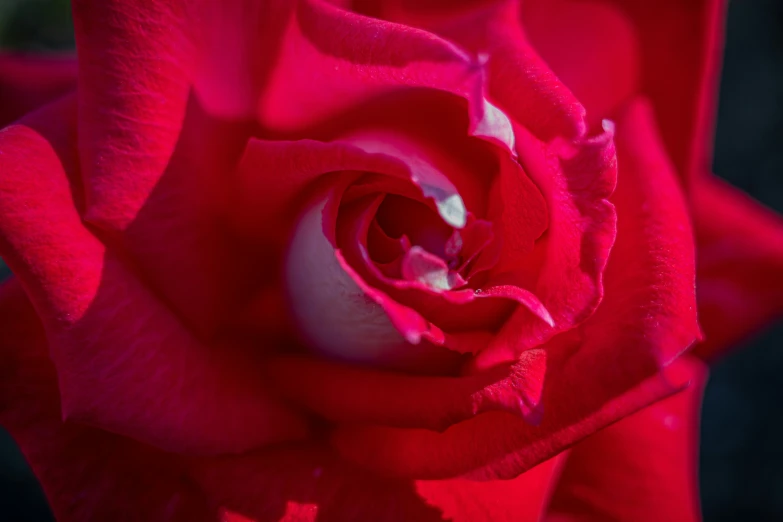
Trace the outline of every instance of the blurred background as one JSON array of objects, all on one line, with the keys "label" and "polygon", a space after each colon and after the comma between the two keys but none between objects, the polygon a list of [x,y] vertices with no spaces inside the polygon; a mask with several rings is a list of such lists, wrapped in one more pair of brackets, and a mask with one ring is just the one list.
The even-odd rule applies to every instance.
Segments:
[{"label": "blurred background", "polygon": [[[705,522],[744,521],[783,521],[783,322],[775,327],[746,342],[712,369],[703,408],[701,459],[701,488]],[[734,0],[730,2],[724,65],[721,82],[714,165],[714,172],[783,214],[783,0]],[[74,47],[69,0],[0,0],[0,48],[34,51],[66,50]],[[53,522],[45,501],[36,481],[9,436],[0,429],[0,522]],[[8,275],[8,270],[0,263],[0,278]]]}]

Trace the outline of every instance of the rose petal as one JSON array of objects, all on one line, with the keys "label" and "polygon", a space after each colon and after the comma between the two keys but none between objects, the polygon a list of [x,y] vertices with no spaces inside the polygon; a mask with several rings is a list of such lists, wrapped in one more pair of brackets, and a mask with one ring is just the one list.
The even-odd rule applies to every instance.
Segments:
[{"label": "rose petal", "polygon": [[[366,467],[394,475],[441,478],[466,473],[482,477],[513,477],[593,432],[677,390],[689,377],[675,357],[699,337],[695,308],[693,245],[687,212],[675,175],[668,166],[647,105],[636,103],[618,123],[620,154],[626,165],[615,199],[621,218],[617,241],[606,271],[606,296],[595,314],[577,329],[555,337],[545,346],[547,361],[541,403],[543,407],[543,420],[536,428],[507,413],[488,413],[454,425],[442,433],[374,425],[342,425],[335,431],[333,442],[343,456]],[[663,368],[670,381],[658,373]]]},{"label": "rose petal", "polygon": [[[621,392],[615,386],[626,387],[633,378],[596,390],[596,381],[607,376],[593,370],[604,364],[622,364],[628,361],[591,360],[587,357],[572,357],[570,361],[561,353],[549,358],[542,402],[545,406],[543,422],[536,426],[529,425],[520,417],[506,413],[486,413],[454,425],[443,432],[415,429],[394,428],[378,425],[341,424],[333,434],[332,443],[346,459],[376,472],[391,476],[441,479],[462,475],[481,480],[510,479],[555,455],[576,442],[647,405],[679,391],[686,384],[676,362],[670,366],[671,382],[660,376],[654,376]],[[572,344],[561,351],[575,351]],[[590,376],[579,376],[590,371]]]},{"label": "rose petal", "polygon": [[[370,222],[381,200],[376,198],[360,208],[353,208],[352,216],[353,228],[342,231],[347,235],[339,244],[344,245],[342,252],[348,265],[366,283],[391,298],[387,302],[392,306],[406,305],[413,308],[434,325],[452,331],[450,335],[442,336],[437,342],[456,341],[460,347],[456,350],[464,353],[463,335],[473,329],[492,330],[510,313],[514,303],[520,304],[535,315],[536,319],[552,324],[551,316],[535,295],[512,284],[504,284],[500,278],[492,278],[480,290],[469,288],[450,290],[449,286],[456,287],[457,279],[452,274],[452,285],[447,280],[445,288],[437,288],[417,279],[391,278],[372,260],[366,246]],[[400,261],[402,267],[412,250],[410,249]],[[484,345],[472,347],[469,351],[476,353]],[[441,261],[440,270],[448,268]],[[432,262],[437,265],[437,260]]]},{"label": "rose petal", "polygon": [[[641,92],[650,97],[660,123],[663,139],[678,172],[685,177],[700,176],[709,169],[725,15],[725,2],[718,0],[701,0],[689,3],[673,0],[651,3],[631,0],[583,1],[527,0],[523,2],[479,2],[466,4],[400,0],[363,0],[360,4],[367,14],[433,31],[475,52],[488,53],[491,100],[545,141],[558,135],[571,139],[584,135],[585,126],[580,121],[583,111],[577,100],[586,106],[593,122],[606,117],[624,101]],[[557,83],[536,55],[540,55],[576,97]],[[524,25],[524,32],[519,30],[520,20]],[[522,4],[521,14],[515,7]]]},{"label": "rose petal", "polygon": [[365,422],[402,427],[411,427],[443,430],[455,423],[488,411],[506,411],[525,418],[534,423],[540,420],[541,393],[548,362],[543,351],[528,351],[513,367],[498,367],[481,374],[459,377],[416,376],[348,367],[333,363],[304,358],[283,357],[274,359],[266,369],[268,377],[285,396],[335,422]]},{"label": "rose petal", "polygon": [[[641,89],[650,99],[660,126],[662,138],[677,172],[683,177],[691,178],[708,173],[712,160],[712,147],[717,101],[718,78],[723,50],[723,35],[726,6],[723,0],[702,0],[684,3],[677,0],[667,0],[653,4],[628,0],[619,0],[617,3],[633,23],[641,45],[643,75]],[[675,83],[670,78],[678,78]]]},{"label": "rose petal", "polygon": [[329,520],[344,522],[361,522],[370,520],[387,521],[438,522],[442,520],[438,509],[426,503],[417,493],[412,481],[391,480],[368,473],[342,461],[326,448],[313,444],[299,444],[259,450],[244,455],[198,459],[191,463],[191,476],[201,487],[212,506],[225,508],[227,517],[222,520],[299,522]]},{"label": "rose petal", "polygon": [[77,0],[72,3],[79,64],[79,124],[78,147],[88,207],[83,219],[108,233],[127,251],[142,273],[176,309],[188,326],[203,337],[213,336],[230,303],[243,289],[241,278],[249,269],[241,265],[242,256],[231,254],[231,246],[212,213],[221,177],[233,169],[251,129],[244,120],[218,121],[192,93],[195,72],[207,66],[201,58],[201,45],[205,45],[200,7],[210,3],[156,1],[142,2]]},{"label": "rose petal", "polygon": [[429,504],[437,506],[442,510],[444,519],[455,522],[539,522],[544,516],[549,496],[556,480],[561,463],[559,458],[555,458],[541,464],[511,480],[499,481],[474,481],[463,479],[455,479],[440,481],[417,481],[417,488],[419,495],[426,499]]},{"label": "rose petal", "polygon": [[486,63],[489,99],[515,121],[523,124],[540,139],[547,141],[557,136],[570,140],[578,139],[585,135],[584,108],[556,77],[526,39],[521,27],[520,2],[482,2],[466,6],[439,6],[421,2],[384,0],[369,3],[375,16],[426,29],[451,40],[481,56]]},{"label": "rose petal", "polygon": [[44,324],[58,375],[65,418],[81,421],[173,451],[183,452],[240,451],[261,443],[299,437],[305,432],[301,420],[270,396],[251,368],[258,363],[251,352],[240,346],[206,346],[196,339],[139,279],[119,253],[107,248],[83,223],[78,212],[80,183],[70,144],[73,138],[73,98],[44,108],[0,133],[0,145],[3,175],[0,179],[0,254],[23,283]]},{"label": "rose petal", "polygon": [[698,247],[698,261],[697,282],[700,321],[705,333],[705,340],[694,348],[697,355],[710,359],[725,353],[728,348],[783,314],[783,218],[753,201],[750,197],[717,178],[705,176],[694,180],[692,187],[692,200],[694,223]]},{"label": "rose petal", "polygon": [[602,135],[572,144],[556,140],[546,145],[521,128],[517,129],[520,160],[525,170],[546,198],[549,210],[549,224],[546,237],[537,242],[532,253],[518,261],[514,267],[514,275],[537,274],[532,282],[526,282],[548,312],[554,325],[533,319],[528,310],[522,309],[507,321],[493,346],[478,360],[478,366],[491,365],[504,360],[511,360],[524,349],[540,344],[558,332],[567,330],[590,316],[601,301],[603,293],[602,278],[616,231],[616,211],[608,199],[616,186],[617,165],[612,127],[608,123]]},{"label": "rose petal", "polygon": [[182,468],[175,458],[124,438],[74,423],[62,421],[57,386],[57,375],[47,353],[47,341],[41,324],[17,280],[13,279],[0,286],[0,317],[3,341],[0,345],[0,422],[13,436],[41,484],[56,519],[61,522],[81,522],[87,520],[143,520],[153,522],[211,522],[215,516],[192,485],[182,480]]},{"label": "rose petal", "polygon": [[62,95],[76,87],[77,67],[75,57],[69,55],[57,56],[42,56],[18,54],[0,53],[0,110],[0,129],[29,112]]},{"label": "rose petal", "polygon": [[222,522],[258,522],[270,520],[285,522],[309,522],[321,521],[364,522],[370,520],[382,522],[444,522],[536,522],[540,519],[559,465],[557,460],[550,461],[511,481],[476,482],[460,479],[441,481],[413,481],[384,478],[356,468],[335,458],[322,448],[299,446],[259,452],[239,457],[204,459],[193,462],[191,474],[202,487],[213,505],[225,506]]},{"label": "rose petal", "polygon": [[[444,333],[420,316],[414,309],[396,303],[381,291],[366,284],[360,275],[353,270],[333,243],[335,223],[329,216],[339,203],[340,189],[334,189],[328,194],[309,204],[302,213],[288,248],[286,263],[286,286],[293,314],[303,336],[310,346],[330,356],[345,360],[397,367],[429,367],[428,359],[441,359],[440,349],[426,344],[419,345],[423,339],[442,345]],[[442,355],[450,356],[444,349]]]},{"label": "rose petal", "polygon": [[598,123],[604,118],[612,117],[621,105],[638,93],[641,80],[641,51],[635,26],[620,7],[604,1],[536,0],[523,2],[522,21],[526,34],[533,46],[563,83],[571,90],[585,107],[591,122]]},{"label": "rose petal", "polygon": [[362,132],[361,134],[344,138],[349,143],[368,153],[383,154],[392,158],[396,158],[406,165],[410,173],[411,181],[420,188],[425,198],[432,199],[442,219],[448,224],[455,228],[460,229],[464,228],[467,222],[467,209],[458,191],[447,175],[436,167],[416,149],[415,145],[391,133],[385,132]]},{"label": "rose petal", "polygon": [[[346,138],[328,142],[311,140],[283,141],[250,140],[240,163],[236,179],[229,193],[226,206],[232,223],[247,235],[257,238],[281,240],[287,236],[286,222],[293,218],[291,210],[302,204],[296,199],[302,197],[306,188],[327,174],[343,171],[352,171],[382,174],[398,180],[429,180],[428,189],[421,185],[422,191],[431,190],[430,194],[437,192],[445,208],[459,196],[453,184],[439,171],[432,166],[421,161],[414,161],[394,148],[371,147],[369,143],[355,138]],[[371,193],[377,192],[378,188],[374,185],[369,188]]]},{"label": "rose petal", "polygon": [[547,522],[556,522],[622,520],[645,522],[655,522],[666,520],[689,522],[701,521],[698,490],[698,468],[697,464],[699,429],[698,422],[702,394],[706,378],[706,369],[703,364],[689,358],[684,368],[692,374],[692,381],[688,389],[628,417],[588,438],[574,447],[568,456],[548,510]]},{"label": "rose petal", "polygon": [[183,3],[160,0],[141,2],[75,0],[72,5],[79,64],[79,150],[89,207],[86,218],[92,223],[110,230],[122,230],[134,219],[165,170],[178,141],[189,98],[190,80],[196,63],[190,14]]},{"label": "rose petal", "polygon": [[409,281],[416,281],[425,284],[426,286],[435,290],[451,290],[452,288],[464,286],[466,282],[458,273],[451,271],[442,259],[429,253],[422,248],[414,245],[403,257],[401,268],[403,278]]},{"label": "rose petal", "polygon": [[296,2],[270,2],[258,4],[208,2],[203,17],[212,22],[207,28],[202,50],[203,58],[195,86],[200,97],[211,111],[228,116],[246,116],[254,111],[267,127],[285,130],[299,129],[330,118],[379,95],[403,88],[424,87],[455,94],[469,101],[472,127],[502,144],[509,140],[508,127],[500,129],[502,122],[485,102],[480,62],[447,41],[427,32],[351,13],[320,0],[300,0]]}]

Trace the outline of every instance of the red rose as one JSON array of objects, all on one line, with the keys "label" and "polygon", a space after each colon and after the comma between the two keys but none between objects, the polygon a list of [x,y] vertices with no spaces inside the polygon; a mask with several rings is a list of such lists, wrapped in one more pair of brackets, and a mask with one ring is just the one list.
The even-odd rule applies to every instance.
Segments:
[{"label": "red rose", "polygon": [[[779,220],[705,174],[721,11],[719,2],[571,2],[462,2],[364,1],[338,7],[322,0],[202,2],[75,0],[79,79],[72,91],[0,131],[0,253],[17,276],[1,288],[0,416],[38,475],[58,520],[241,520],[438,521],[697,520],[694,431],[705,368],[685,350],[700,338],[694,282],[699,277],[700,322],[707,337],[696,352],[706,358],[782,310],[783,228]],[[0,62],[1,87],[41,105],[56,93],[45,68],[9,57]]]}]

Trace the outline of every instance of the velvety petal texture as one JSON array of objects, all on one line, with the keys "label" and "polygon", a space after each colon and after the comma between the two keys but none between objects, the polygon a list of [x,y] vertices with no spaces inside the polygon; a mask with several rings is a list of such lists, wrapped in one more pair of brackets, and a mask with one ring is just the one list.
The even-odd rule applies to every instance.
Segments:
[{"label": "velvety petal texture", "polygon": [[706,156],[721,2],[540,1],[298,0],[73,0],[78,62],[0,58],[0,162],[0,254],[16,276],[0,289],[0,421],[12,433],[40,480],[58,520],[241,521],[444,521],[699,520],[695,491],[696,417],[705,367],[684,352],[705,336],[696,353],[707,358],[781,312],[782,221],[711,178],[692,175]]},{"label": "velvety petal texture", "polygon": [[78,208],[83,208],[77,167],[73,155],[73,96],[39,110],[0,134],[3,176],[0,187],[0,253],[25,286],[47,330],[51,354],[57,370],[65,416],[172,450],[204,452],[245,450],[262,442],[304,435],[304,425],[296,415],[269,397],[263,383],[247,368],[254,355],[240,346],[224,350],[202,344],[140,280],[122,254],[107,248],[82,222]]}]

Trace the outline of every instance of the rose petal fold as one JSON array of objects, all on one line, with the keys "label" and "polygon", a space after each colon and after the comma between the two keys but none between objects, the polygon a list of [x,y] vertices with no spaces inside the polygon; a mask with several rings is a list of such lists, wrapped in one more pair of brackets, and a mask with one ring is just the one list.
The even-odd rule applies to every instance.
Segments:
[{"label": "rose petal fold", "polygon": [[47,352],[47,342],[44,330],[18,280],[12,279],[0,285],[0,328],[4,334],[0,346],[0,423],[14,438],[41,485],[54,515],[59,522],[82,522],[86,520],[141,520],[153,522],[213,522],[215,515],[193,484],[182,480],[183,469],[174,457],[125,438],[74,423],[62,421],[57,386],[57,375]]},{"label": "rose petal fold", "polygon": [[176,452],[241,451],[266,442],[302,437],[306,428],[300,418],[273,398],[251,369],[258,362],[247,346],[202,344],[144,284],[121,254],[104,245],[84,224],[77,209],[83,206],[78,172],[72,152],[74,100],[70,97],[44,108],[0,133],[0,254],[19,277],[44,324],[58,376],[64,418],[77,420]]},{"label": "rose petal fold", "polygon": [[384,478],[366,472],[336,458],[322,447],[300,445],[255,452],[246,456],[202,459],[192,462],[190,474],[201,486],[211,504],[224,508],[222,522],[312,522],[321,521],[364,522],[369,520],[383,522],[538,522],[542,516],[561,462],[557,459],[546,462],[513,480],[482,482],[460,479],[441,481],[415,481]]},{"label": "rose petal fold", "polygon": [[567,458],[548,509],[546,522],[596,522],[608,520],[650,522],[665,520],[688,522],[701,522],[697,464],[700,404],[707,374],[704,364],[689,357],[683,366],[691,375],[692,381],[687,389],[626,418],[586,439],[572,449]]},{"label": "rose petal fold", "polygon": [[369,424],[338,426],[331,441],[346,458],[367,467],[392,475],[440,478],[464,474],[486,478],[513,477],[616,420],[677,391],[690,377],[676,357],[700,336],[696,320],[694,250],[688,215],[676,177],[669,165],[655,131],[649,107],[641,102],[632,105],[618,123],[618,147],[626,165],[614,198],[620,220],[617,241],[605,273],[606,296],[597,311],[578,328],[553,338],[545,347],[547,359],[541,402],[544,407],[541,423],[536,428],[507,413],[487,413],[453,425],[442,433]]},{"label": "rose petal fold", "polygon": [[[604,294],[603,275],[609,254],[615,239],[617,213],[608,198],[614,192],[617,176],[617,161],[614,140],[614,127],[608,121],[602,134],[576,143],[555,140],[549,143],[541,142],[523,128],[517,126],[518,146],[522,166],[546,199],[549,211],[549,221],[546,237],[536,242],[534,250],[515,266],[515,274],[536,274],[532,280],[526,282],[548,312],[551,320],[546,322],[531,320],[528,310],[520,309],[506,322],[493,344],[477,361],[477,366],[482,367],[513,359],[521,351],[544,342],[557,332],[568,330],[590,316],[599,304]],[[509,200],[509,205],[519,204]]]},{"label": "rose petal fold", "polygon": [[0,129],[17,119],[75,88],[77,80],[77,64],[74,56],[66,55],[42,56],[12,53],[0,53],[0,111]]},{"label": "rose petal fold", "polygon": [[308,358],[294,357],[275,358],[264,370],[265,374],[286,397],[335,422],[344,423],[376,423],[390,426],[423,428],[441,431],[455,423],[489,411],[506,411],[525,418],[532,423],[540,422],[542,388],[547,367],[546,354],[541,350],[530,350],[513,366],[499,367],[481,374],[457,377],[409,375],[357,368]]}]

